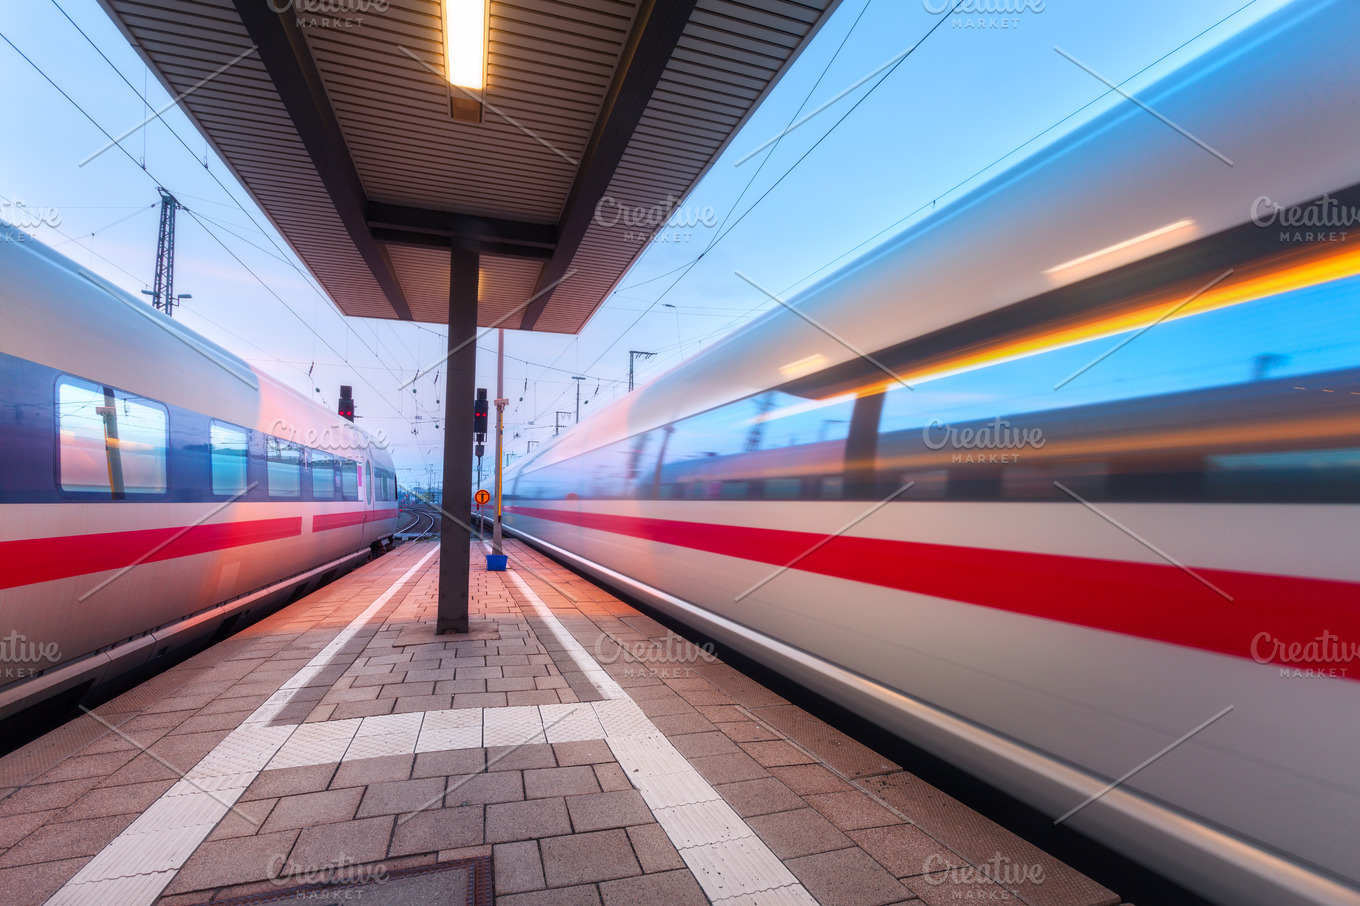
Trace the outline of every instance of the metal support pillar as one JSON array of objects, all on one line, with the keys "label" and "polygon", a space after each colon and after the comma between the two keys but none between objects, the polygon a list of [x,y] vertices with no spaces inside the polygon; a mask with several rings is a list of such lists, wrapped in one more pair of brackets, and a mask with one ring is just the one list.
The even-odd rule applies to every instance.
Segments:
[{"label": "metal support pillar", "polygon": [[472,486],[473,406],[476,387],[476,344],[479,256],[476,244],[454,242],[451,252],[451,270],[448,321],[448,356],[446,370],[442,499],[445,516],[441,519],[439,584],[436,632],[466,633],[468,629],[470,566],[470,522]]},{"label": "metal support pillar", "polygon": [[493,554],[503,554],[502,535],[502,508],[503,448],[504,413],[508,400],[505,396],[504,385],[505,329],[500,327],[498,334],[497,383],[494,404],[496,409],[495,480],[494,515],[492,545]]}]

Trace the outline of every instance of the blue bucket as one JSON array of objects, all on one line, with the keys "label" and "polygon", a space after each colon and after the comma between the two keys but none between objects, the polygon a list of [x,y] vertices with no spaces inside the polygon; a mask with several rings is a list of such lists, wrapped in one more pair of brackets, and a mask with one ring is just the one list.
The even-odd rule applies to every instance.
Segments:
[{"label": "blue bucket", "polygon": [[489,571],[505,571],[507,567],[508,555],[500,554],[488,554],[486,557],[486,569]]}]

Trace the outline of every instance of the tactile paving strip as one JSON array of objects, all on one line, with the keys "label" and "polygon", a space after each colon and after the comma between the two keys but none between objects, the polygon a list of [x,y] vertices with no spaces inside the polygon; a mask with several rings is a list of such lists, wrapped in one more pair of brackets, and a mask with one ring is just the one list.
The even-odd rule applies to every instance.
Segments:
[{"label": "tactile paving strip", "polygon": [[177,784],[71,879],[48,903],[116,902],[128,906],[149,906],[261,771],[276,764],[293,767],[448,748],[515,746],[536,742],[605,738],[621,766],[712,902],[809,904],[815,902],[792,874],[564,627],[525,582],[511,572],[511,579],[563,657],[569,659],[607,700],[569,704],[413,712],[301,725],[273,723],[295,691],[309,684],[376,611],[433,556],[433,550],[394,584],[189,773],[202,781]]},{"label": "tactile paving strip", "polygon": [[[197,764],[172,791],[179,790],[175,795],[165,794],[69,880],[47,903],[57,906],[91,903],[116,903],[120,906],[149,906],[267,764],[299,727],[291,724],[270,725],[288,701],[275,694]],[[437,553],[433,550],[398,579],[284,685],[289,690],[301,689],[329,664],[334,655]],[[223,788],[212,790],[196,778],[227,777],[231,785],[212,784]],[[423,715],[416,714],[410,742],[412,751]],[[392,722],[395,727],[411,724],[407,715],[393,715],[407,720]],[[372,739],[387,739],[391,735],[375,733]]]}]

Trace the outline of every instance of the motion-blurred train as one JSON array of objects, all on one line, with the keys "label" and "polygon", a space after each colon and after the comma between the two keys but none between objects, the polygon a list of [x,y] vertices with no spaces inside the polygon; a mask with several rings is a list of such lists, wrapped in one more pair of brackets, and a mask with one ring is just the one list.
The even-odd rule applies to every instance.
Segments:
[{"label": "motion-blurred train", "polygon": [[1092,837],[1223,904],[1360,904],[1360,367],[1360,5],[1348,1],[1291,3],[1098,117],[513,465],[505,478],[510,530],[773,667]]},{"label": "motion-blurred train", "polygon": [[0,720],[41,702],[51,708],[72,707],[108,684],[210,642],[364,562],[397,531],[396,483],[390,455],[361,430],[15,228],[0,223]]}]

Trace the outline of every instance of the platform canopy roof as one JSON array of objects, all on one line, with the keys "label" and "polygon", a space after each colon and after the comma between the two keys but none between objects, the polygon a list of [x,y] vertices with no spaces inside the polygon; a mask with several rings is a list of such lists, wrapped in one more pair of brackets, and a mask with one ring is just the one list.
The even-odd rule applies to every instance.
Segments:
[{"label": "platform canopy roof", "polygon": [[686,195],[823,22],[839,0],[490,0],[485,29],[485,86],[479,97],[481,122],[467,122],[469,91],[451,87],[446,76],[444,4],[462,0],[100,0],[114,21],[183,108],[341,310],[347,315],[447,323],[451,243],[480,251],[478,323],[564,333],[578,332],[648,242],[615,214],[619,206],[649,209]]}]

